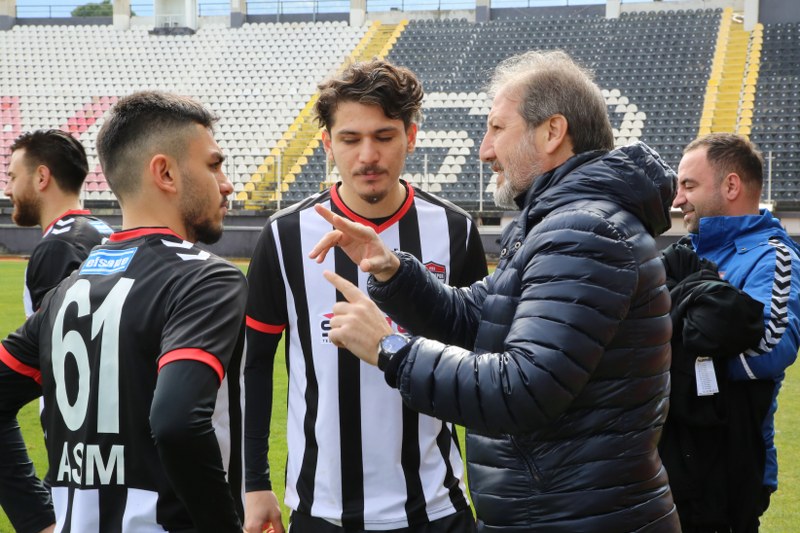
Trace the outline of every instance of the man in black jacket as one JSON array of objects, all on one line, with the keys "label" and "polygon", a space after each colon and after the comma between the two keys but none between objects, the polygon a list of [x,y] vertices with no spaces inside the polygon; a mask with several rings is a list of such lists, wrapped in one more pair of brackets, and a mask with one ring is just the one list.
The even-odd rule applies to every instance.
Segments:
[{"label": "man in black jacket", "polygon": [[480,531],[677,531],[680,526],[657,447],[668,406],[671,322],[664,270],[654,238],[670,226],[669,207],[674,193],[675,175],[649,147],[638,144],[615,150],[605,100],[589,75],[562,52],[532,52],[501,62],[488,89],[494,98],[480,155],[498,174],[496,200],[503,205],[513,202],[522,212],[503,232],[499,266],[487,279],[460,290],[444,285],[407,254],[390,252],[373,231],[316,208],[334,227],[310,253],[321,260],[332,246],[340,246],[361,269],[371,273],[369,292],[381,309],[415,336],[402,337],[392,333],[374,304],[349,283],[329,272],[326,277],[349,299],[334,306],[329,339],[382,369],[389,384],[399,389],[407,405],[419,411],[467,426],[468,477]]},{"label": "man in black jacket", "polygon": [[763,305],[721,278],[715,264],[698,256],[689,245],[678,243],[664,250],[663,256],[672,302],[671,315],[673,322],[670,408],[658,449],[669,474],[670,484],[679,514],[683,533],[757,532],[758,518],[762,511],[760,500],[752,496],[761,493],[766,451],[760,428],[772,401],[774,385],[771,380],[736,381],[729,377],[728,360],[758,345],[764,333]]}]

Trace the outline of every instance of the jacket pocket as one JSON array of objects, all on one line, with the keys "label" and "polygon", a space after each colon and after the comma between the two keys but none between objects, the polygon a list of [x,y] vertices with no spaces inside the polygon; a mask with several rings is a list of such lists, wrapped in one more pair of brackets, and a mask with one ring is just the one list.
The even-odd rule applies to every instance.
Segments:
[{"label": "jacket pocket", "polygon": [[533,493],[538,493],[545,492],[548,484],[548,481],[538,466],[531,449],[525,442],[527,439],[511,436],[509,437],[516,452],[526,469],[530,482]]}]

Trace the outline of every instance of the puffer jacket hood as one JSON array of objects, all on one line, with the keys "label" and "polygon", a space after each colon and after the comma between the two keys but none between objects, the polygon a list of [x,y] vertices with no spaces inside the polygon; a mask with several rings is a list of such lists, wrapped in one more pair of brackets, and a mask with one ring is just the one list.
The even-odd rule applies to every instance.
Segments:
[{"label": "puffer jacket hood", "polygon": [[528,205],[532,205],[525,222],[530,228],[552,211],[577,199],[612,201],[633,214],[642,222],[651,236],[659,235],[671,227],[670,208],[675,195],[676,183],[676,173],[661,158],[659,154],[643,143],[639,142],[609,152],[599,151],[587,152],[574,156],[557,168],[536,178],[531,188],[516,200],[521,209]]}]

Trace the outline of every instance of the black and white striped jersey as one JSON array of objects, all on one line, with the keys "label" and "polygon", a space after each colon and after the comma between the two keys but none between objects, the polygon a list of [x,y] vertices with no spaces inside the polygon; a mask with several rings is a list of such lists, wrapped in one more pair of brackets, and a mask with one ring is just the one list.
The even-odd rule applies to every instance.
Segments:
[{"label": "black and white striped jersey", "polygon": [[[243,407],[242,360],[246,282],[238,268],[159,227],[114,233],[107,244],[94,248],[82,266],[43,299],[42,308],[0,346],[0,412],[12,412],[40,393],[45,398],[42,422],[46,433],[49,467],[47,479],[52,489],[58,532],[71,533],[186,531],[241,531],[243,485],[242,426]],[[166,417],[179,423],[160,432]],[[177,454],[169,446],[181,448]]]},{"label": "black and white striped jersey", "polygon": [[87,210],[70,210],[57,217],[45,230],[42,239],[33,250],[26,269],[23,301],[26,316],[29,316],[38,309],[45,294],[63,280],[84,261],[93,247],[102,243],[112,234],[112,229],[103,221],[95,217]]},{"label": "black and white striped jersey", "polygon": [[248,274],[249,287],[246,354],[247,407],[245,440],[248,491],[272,488],[266,456],[271,409],[272,366],[278,341],[284,329],[288,377],[288,463],[286,469],[286,503],[289,508],[347,526],[376,530],[407,527],[441,518],[468,506],[463,481],[463,468],[453,426],[406,409],[398,392],[387,385],[380,371],[330,343],[328,335],[332,306],[342,296],[321,276],[324,269],[332,270],[364,289],[368,278],[337,247],[321,265],[307,258],[312,246],[332,227],[312,209],[318,203],[349,219],[373,227],[389,247],[414,254],[445,282],[464,287],[488,274],[479,235],[470,217],[454,205],[408,186],[407,200],[391,218],[379,221],[366,220],[349,210],[333,187],[273,216],[261,233]]}]

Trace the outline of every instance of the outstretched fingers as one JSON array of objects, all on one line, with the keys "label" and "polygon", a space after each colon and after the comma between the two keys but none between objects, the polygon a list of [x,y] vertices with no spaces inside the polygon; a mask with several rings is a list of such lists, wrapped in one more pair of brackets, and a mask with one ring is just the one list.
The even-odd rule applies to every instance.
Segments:
[{"label": "outstretched fingers", "polygon": [[366,242],[379,238],[373,229],[363,224],[349,220],[332,212],[332,211],[320,204],[316,204],[314,207],[318,214],[319,214],[337,230],[341,232],[348,242],[353,241]]},{"label": "outstretched fingers", "polygon": [[368,299],[366,295],[355,285],[346,279],[333,272],[327,270],[322,273],[326,280],[330,282],[345,298],[349,302],[354,303],[363,300]]},{"label": "outstretched fingers", "polygon": [[325,259],[328,252],[338,244],[342,237],[342,231],[334,230],[325,234],[313,248],[309,254],[309,259],[315,259],[317,263],[322,263]]}]

